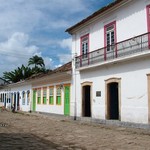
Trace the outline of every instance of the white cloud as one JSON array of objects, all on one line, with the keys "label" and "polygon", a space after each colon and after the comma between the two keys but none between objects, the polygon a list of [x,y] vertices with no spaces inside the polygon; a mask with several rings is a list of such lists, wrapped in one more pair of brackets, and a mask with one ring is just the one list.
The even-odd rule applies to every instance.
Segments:
[{"label": "white cloud", "polygon": [[57,68],[62,66],[62,64],[58,64],[57,66],[56,64],[54,68]]},{"label": "white cloud", "polygon": [[60,28],[66,28],[72,24],[70,20],[67,16],[79,12],[89,11],[88,10],[85,6],[81,0],[27,0],[6,0],[0,0],[0,11],[1,9],[0,18],[0,33],[3,33],[7,38],[8,32],[10,36],[14,32],[18,31],[21,32],[30,33],[33,29],[44,28],[48,29],[53,28],[55,29]]},{"label": "white cloud", "polygon": [[54,67],[52,67],[54,62],[53,62],[52,58],[47,57],[43,57],[46,69],[47,68],[48,69],[52,69]]},{"label": "white cloud", "polygon": [[3,42],[0,43],[0,57],[1,73],[2,75],[3,71],[10,71],[23,64],[27,64],[29,58],[33,56],[34,54],[38,52],[38,47],[34,45],[29,45],[29,38],[27,34],[16,32],[18,33],[14,33],[7,41]]},{"label": "white cloud", "polygon": [[72,46],[72,39],[70,38],[66,38],[68,39],[62,39],[64,40],[60,41],[60,45],[62,48],[66,48],[70,50],[71,52]]},{"label": "white cloud", "polygon": [[29,36],[23,33],[14,33],[7,41],[0,43],[0,62],[1,70],[0,75],[2,76],[4,71],[12,71],[18,67],[20,67],[22,64],[27,65],[29,58],[33,56],[33,55],[37,55],[43,58],[45,63],[45,67],[48,69],[52,69],[53,63],[54,63],[52,59],[52,58],[42,56],[42,54],[39,50],[39,48],[34,45],[29,45]]},{"label": "white cloud", "polygon": [[[65,63],[71,60],[71,56],[68,54],[59,55],[62,49],[60,48],[66,49],[70,54],[71,48],[71,39],[69,38],[64,39],[65,29],[73,24],[81,17],[80,14],[89,12],[88,4],[83,0],[0,0],[0,11],[1,9],[0,18],[0,75],[5,71],[9,71],[14,69],[22,64],[26,64],[29,58],[36,54],[42,56],[45,62],[47,68],[51,68],[52,65]],[[48,54],[45,58],[46,50],[52,50],[49,53],[50,57],[49,59]],[[58,61],[57,55],[61,61],[56,63],[54,61]],[[75,16],[76,12],[78,15]]]},{"label": "white cloud", "polygon": [[0,43],[0,52],[3,53],[7,53],[5,54],[12,56],[10,55],[15,55],[19,57],[29,57],[33,55],[34,53],[38,52],[38,47],[37,47],[34,45],[29,45],[29,39],[28,35],[20,32],[17,32],[13,34],[7,41],[3,42]]},{"label": "white cloud", "polygon": [[59,58],[61,63],[63,64],[68,62],[71,61],[71,55],[69,54],[62,54],[58,55]]}]

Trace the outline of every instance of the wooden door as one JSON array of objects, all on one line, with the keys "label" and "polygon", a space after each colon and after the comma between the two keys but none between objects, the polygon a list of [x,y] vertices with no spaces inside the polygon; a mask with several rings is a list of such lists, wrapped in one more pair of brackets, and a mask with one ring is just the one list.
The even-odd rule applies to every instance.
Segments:
[{"label": "wooden door", "polygon": [[36,91],[34,89],[33,93],[33,97],[32,110],[35,111],[36,111]]},{"label": "wooden door", "polygon": [[64,96],[64,115],[70,115],[70,86],[65,86],[65,87],[64,91],[65,89]]}]

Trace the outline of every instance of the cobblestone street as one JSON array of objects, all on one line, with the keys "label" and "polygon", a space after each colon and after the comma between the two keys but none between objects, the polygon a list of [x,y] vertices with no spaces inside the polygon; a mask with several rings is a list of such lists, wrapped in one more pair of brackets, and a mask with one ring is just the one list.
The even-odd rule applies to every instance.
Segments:
[{"label": "cobblestone street", "polygon": [[14,113],[3,111],[5,112],[0,112],[0,150],[44,150],[87,150],[125,150],[129,149],[136,150],[150,150],[150,130],[127,128],[121,127],[107,126],[96,124],[85,123],[78,121],[74,121],[70,119],[65,119],[60,117],[48,116],[40,114],[30,114]]}]

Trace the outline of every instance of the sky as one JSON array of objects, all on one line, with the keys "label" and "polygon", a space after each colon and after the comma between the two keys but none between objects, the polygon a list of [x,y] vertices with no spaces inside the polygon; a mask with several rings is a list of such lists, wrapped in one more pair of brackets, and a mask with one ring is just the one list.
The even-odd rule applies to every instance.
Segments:
[{"label": "sky", "polygon": [[43,58],[47,69],[53,69],[60,66],[65,63],[71,61],[71,36],[64,31],[70,27],[87,17],[102,7],[114,1],[112,0],[0,0],[0,76],[3,77],[3,72],[8,71],[12,71],[23,64],[27,65],[29,60],[32,56],[37,55]]}]

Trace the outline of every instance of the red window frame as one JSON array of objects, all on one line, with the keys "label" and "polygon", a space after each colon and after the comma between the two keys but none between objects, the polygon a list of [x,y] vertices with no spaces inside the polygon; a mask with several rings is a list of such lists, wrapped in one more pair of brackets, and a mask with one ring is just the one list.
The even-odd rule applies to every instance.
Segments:
[{"label": "red window frame", "polygon": [[[106,60],[106,54],[107,48],[106,50],[107,44],[107,33],[106,32],[108,27],[112,26],[113,24],[114,26],[114,44],[117,43],[117,38],[116,25],[116,21],[114,21],[110,23],[105,25],[104,28],[104,48],[105,46],[104,53],[104,60]],[[115,48],[115,55],[117,59],[117,45]]]},{"label": "red window frame", "polygon": [[[150,5],[147,5],[146,8],[147,22],[147,31],[150,32],[150,9]],[[148,46],[150,50],[150,33],[148,35]]]},{"label": "red window frame", "polygon": [[89,45],[90,47],[89,41],[90,43],[89,38],[89,33],[81,37],[80,38],[80,66],[82,66],[82,54],[83,56],[82,51],[82,42],[84,38],[87,38],[88,40],[88,48],[87,53],[88,63],[89,65],[89,53],[88,55],[89,51]]}]

